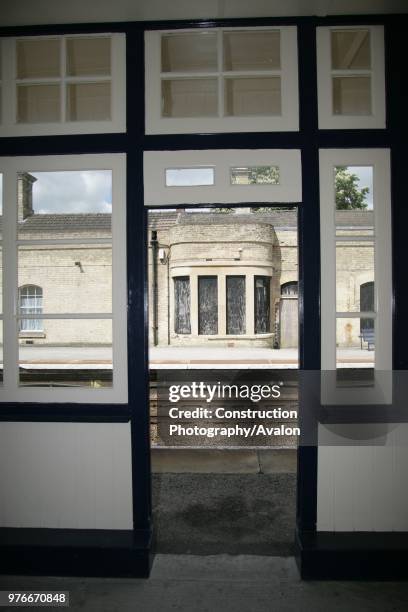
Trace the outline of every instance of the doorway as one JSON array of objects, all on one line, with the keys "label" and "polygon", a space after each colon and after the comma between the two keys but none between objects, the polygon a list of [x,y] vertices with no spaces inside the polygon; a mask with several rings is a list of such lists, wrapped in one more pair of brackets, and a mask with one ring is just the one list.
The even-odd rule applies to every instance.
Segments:
[{"label": "doorway", "polygon": [[[170,553],[292,555],[295,522],[297,434],[284,432],[279,436],[244,436],[237,428],[237,435],[195,435],[193,428],[209,431],[223,425],[240,428],[247,424],[236,416],[222,417],[200,413],[197,409],[223,407],[237,411],[249,409],[292,411],[291,418],[251,418],[249,424],[273,425],[296,427],[298,350],[297,318],[291,319],[295,329],[291,346],[282,351],[279,341],[283,296],[280,288],[298,276],[297,207],[256,207],[243,206],[155,208],[148,211],[149,282],[150,392],[154,514],[158,551]],[[280,400],[228,397],[207,403],[199,398],[189,397],[173,403],[169,399],[169,387],[198,384],[256,388],[272,382],[282,385]],[[169,428],[174,422],[168,412],[181,407],[186,411],[176,424],[181,426],[179,436],[169,435]]]}]

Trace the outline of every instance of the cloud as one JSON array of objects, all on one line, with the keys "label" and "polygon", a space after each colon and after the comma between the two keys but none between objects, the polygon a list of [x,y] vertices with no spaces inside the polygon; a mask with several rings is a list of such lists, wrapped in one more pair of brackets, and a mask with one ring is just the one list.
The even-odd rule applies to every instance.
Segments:
[{"label": "cloud", "polygon": [[88,171],[40,172],[30,172],[37,180],[33,186],[33,206],[35,214],[67,214],[90,213],[112,213],[112,173],[108,170],[93,170]]}]

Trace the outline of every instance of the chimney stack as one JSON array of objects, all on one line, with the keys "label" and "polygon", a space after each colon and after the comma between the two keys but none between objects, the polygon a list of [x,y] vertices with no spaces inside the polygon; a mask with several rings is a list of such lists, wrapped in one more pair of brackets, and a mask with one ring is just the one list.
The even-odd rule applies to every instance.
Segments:
[{"label": "chimney stack", "polygon": [[34,214],[33,207],[32,196],[32,192],[33,184],[37,179],[33,176],[27,172],[20,172],[18,175],[17,198],[18,200],[18,221],[19,223],[23,222],[26,218]]}]

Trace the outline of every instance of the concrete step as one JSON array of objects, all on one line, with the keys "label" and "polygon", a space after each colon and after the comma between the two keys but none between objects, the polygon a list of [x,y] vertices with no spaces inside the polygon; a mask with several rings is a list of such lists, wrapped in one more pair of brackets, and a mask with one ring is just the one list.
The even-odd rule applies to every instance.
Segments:
[{"label": "concrete step", "polygon": [[153,473],[216,473],[221,474],[242,473],[262,473],[266,474],[281,473],[296,473],[297,459],[297,449],[207,449],[153,448],[151,453]]}]

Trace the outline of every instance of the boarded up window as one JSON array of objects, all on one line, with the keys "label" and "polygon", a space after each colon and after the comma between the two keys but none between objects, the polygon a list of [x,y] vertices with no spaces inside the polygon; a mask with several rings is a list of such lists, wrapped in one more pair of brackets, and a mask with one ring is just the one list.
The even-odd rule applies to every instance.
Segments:
[{"label": "boarded up window", "polygon": [[198,282],[199,324],[199,334],[206,335],[213,335],[218,333],[218,313],[217,280],[217,276],[198,276]]},{"label": "boarded up window", "polygon": [[255,306],[255,333],[270,333],[270,278],[262,276],[255,276],[255,294],[254,298]]},{"label": "boarded up window", "polygon": [[174,318],[175,324],[175,333],[182,334],[191,334],[190,309],[190,281],[189,277],[174,277],[174,284],[175,306],[175,314]]},{"label": "boarded up window", "polygon": [[227,276],[226,281],[227,318],[227,334],[245,334],[246,329],[245,322],[245,276]]}]

